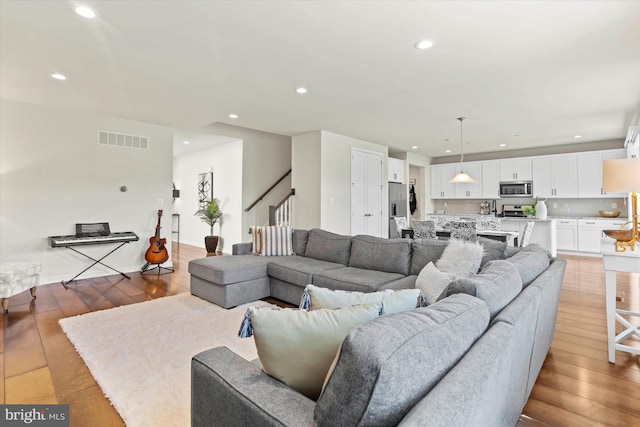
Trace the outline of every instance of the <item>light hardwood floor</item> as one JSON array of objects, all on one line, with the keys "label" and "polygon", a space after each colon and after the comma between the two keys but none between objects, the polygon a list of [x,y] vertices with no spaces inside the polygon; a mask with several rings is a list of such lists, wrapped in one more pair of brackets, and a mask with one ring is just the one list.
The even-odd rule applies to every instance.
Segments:
[{"label": "light hardwood floor", "polygon": [[[115,276],[81,280],[66,290],[58,283],[38,287],[36,300],[32,301],[28,292],[10,299],[9,313],[0,317],[3,332],[0,336],[0,374],[3,379],[0,398],[3,403],[70,403],[72,426],[123,426],[122,420],[104,396],[88,370],[58,325],[60,318],[166,296],[188,291],[189,281],[187,266],[189,260],[206,256],[203,248],[173,243],[174,273],[159,275],[132,274],[130,280]],[[640,426],[640,358],[618,352],[616,365],[607,363],[606,329],[604,295],[604,274],[600,258],[564,256],[568,261],[553,345],[523,413],[534,419],[521,419],[521,426],[539,426],[541,422],[551,426]],[[618,273],[618,288],[623,300],[618,306],[640,311],[640,275]]]}]

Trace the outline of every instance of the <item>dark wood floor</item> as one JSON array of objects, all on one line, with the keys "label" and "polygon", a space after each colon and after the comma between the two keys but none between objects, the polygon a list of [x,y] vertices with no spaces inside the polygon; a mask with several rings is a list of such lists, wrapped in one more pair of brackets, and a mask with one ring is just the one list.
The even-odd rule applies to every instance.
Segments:
[{"label": "dark wood floor", "polygon": [[[159,276],[132,274],[130,280],[115,276],[81,280],[67,291],[58,283],[38,287],[36,301],[31,301],[28,291],[10,299],[9,313],[0,317],[3,332],[0,336],[0,375],[4,380],[0,390],[0,401],[4,403],[70,403],[72,426],[123,426],[122,420],[104,396],[84,364],[58,325],[60,318],[166,296],[188,291],[188,260],[205,256],[204,248],[173,244],[174,273]],[[520,425],[537,426],[542,422],[552,426],[640,426],[640,358],[618,352],[616,365],[607,363],[606,330],[604,295],[604,275],[601,259],[566,256],[568,263],[553,345],[523,413],[535,420],[523,419]],[[618,282],[623,301],[618,305],[640,311],[640,275],[618,273]]]}]

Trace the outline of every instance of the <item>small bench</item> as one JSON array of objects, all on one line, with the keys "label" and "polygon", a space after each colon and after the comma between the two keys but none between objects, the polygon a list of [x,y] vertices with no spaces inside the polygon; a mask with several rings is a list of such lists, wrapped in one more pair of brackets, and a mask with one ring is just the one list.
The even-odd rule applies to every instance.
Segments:
[{"label": "small bench", "polygon": [[41,264],[37,263],[17,262],[4,262],[0,264],[0,295],[2,308],[6,314],[8,311],[8,298],[9,298],[29,289],[33,299],[36,299],[36,287],[39,283],[39,277],[41,270]]}]

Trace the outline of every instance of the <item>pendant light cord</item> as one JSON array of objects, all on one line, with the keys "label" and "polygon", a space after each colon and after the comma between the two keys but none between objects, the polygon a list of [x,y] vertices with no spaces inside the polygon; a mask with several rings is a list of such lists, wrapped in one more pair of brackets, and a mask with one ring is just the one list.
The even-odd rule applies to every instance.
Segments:
[{"label": "pendant light cord", "polygon": [[465,117],[459,117],[456,119],[460,121],[461,129],[460,131],[461,135],[460,142],[461,140],[461,164],[462,164],[464,160],[463,143],[463,126],[462,122],[467,118]]}]

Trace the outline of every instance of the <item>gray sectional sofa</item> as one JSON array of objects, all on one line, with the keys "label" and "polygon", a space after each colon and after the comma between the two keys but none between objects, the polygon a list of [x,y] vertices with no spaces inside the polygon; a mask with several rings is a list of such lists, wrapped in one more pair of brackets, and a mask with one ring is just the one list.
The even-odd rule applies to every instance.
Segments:
[{"label": "gray sectional sofa", "polygon": [[[194,427],[215,425],[290,426],[415,426],[514,426],[529,396],[551,344],[566,261],[552,257],[537,245],[531,245],[521,250],[507,247],[499,242],[482,240],[486,250],[482,269],[478,275],[453,281],[437,303],[404,313],[382,316],[351,331],[343,343],[334,370],[317,402],[298,393],[263,372],[259,366],[243,359],[224,347],[207,350],[192,359],[192,423]],[[294,231],[294,257],[262,257],[251,255],[215,257],[191,261],[191,293],[226,308],[269,295],[297,305],[307,284],[345,290],[371,291],[414,287],[417,275],[428,262],[438,260],[449,242],[438,240],[380,239],[367,236],[341,236],[316,229]],[[234,246],[236,254],[247,253],[247,244]]]}]

